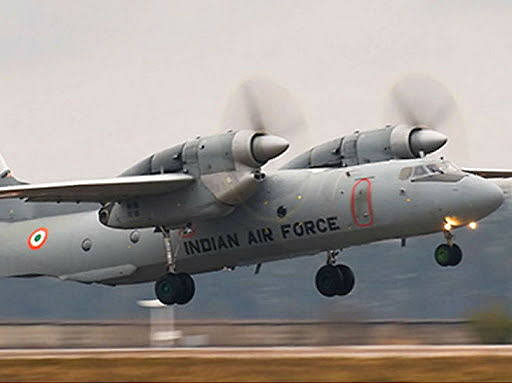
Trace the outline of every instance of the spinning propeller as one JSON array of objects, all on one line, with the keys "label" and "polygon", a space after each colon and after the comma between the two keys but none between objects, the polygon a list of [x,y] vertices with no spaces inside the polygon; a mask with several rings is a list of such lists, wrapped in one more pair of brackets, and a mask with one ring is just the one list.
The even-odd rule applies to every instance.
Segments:
[{"label": "spinning propeller", "polygon": [[433,147],[439,148],[445,144],[449,136],[451,141],[457,143],[459,155],[463,155],[466,147],[464,143],[466,138],[462,131],[462,126],[459,115],[457,105],[454,98],[447,88],[437,81],[425,75],[413,74],[405,77],[396,83],[390,93],[387,121],[423,128],[416,133],[411,139],[411,146],[421,148],[426,153],[432,152]]},{"label": "spinning propeller", "polygon": [[[310,146],[313,141],[300,107],[287,90],[265,78],[257,77],[242,83],[230,98],[224,115],[222,127],[225,130],[239,131],[243,130],[261,133],[253,139],[252,150],[254,158],[263,164],[283,153],[289,146],[293,146],[294,152],[300,152]],[[404,127],[415,128],[410,134],[409,139],[410,150],[417,156],[434,152],[445,145],[449,136],[452,141],[457,142],[459,155],[466,150],[465,137],[461,132],[461,124],[455,99],[442,84],[424,75],[408,75],[395,84],[390,93],[387,121]],[[275,167],[278,162],[271,162]],[[451,147],[451,153],[456,148]]]},{"label": "spinning propeller", "polygon": [[280,155],[291,145],[296,149],[301,147],[308,142],[309,132],[304,117],[298,104],[286,89],[265,78],[258,77],[248,80],[240,85],[231,97],[225,110],[222,127],[223,129],[236,131],[245,130],[261,133],[262,135],[255,138],[253,142],[253,154],[257,160],[264,162]]}]

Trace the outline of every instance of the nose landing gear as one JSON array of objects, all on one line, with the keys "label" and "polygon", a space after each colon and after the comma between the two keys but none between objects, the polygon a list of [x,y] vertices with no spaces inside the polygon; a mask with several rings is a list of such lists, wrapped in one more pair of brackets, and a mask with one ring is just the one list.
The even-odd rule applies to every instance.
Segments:
[{"label": "nose landing gear", "polygon": [[169,229],[163,227],[159,229],[162,233],[167,260],[167,267],[168,273],[155,282],[155,293],[159,301],[166,305],[178,304],[182,305],[188,303],[193,298],[195,291],[195,285],[194,281],[190,275],[186,273],[176,273],[175,268],[176,262],[174,253],[172,251],[170,233]]},{"label": "nose landing gear", "polygon": [[434,254],[436,262],[442,267],[453,266],[457,266],[461,262],[463,255],[461,248],[453,242],[454,236],[450,231],[445,230],[443,233],[447,242],[446,244],[442,244],[437,247]]},{"label": "nose landing gear", "polygon": [[322,266],[318,271],[316,275],[315,281],[317,289],[323,296],[332,297],[336,295],[341,296],[349,294],[355,286],[355,278],[353,272],[348,266],[341,264],[337,265],[335,264],[338,251],[327,251],[327,265]]}]

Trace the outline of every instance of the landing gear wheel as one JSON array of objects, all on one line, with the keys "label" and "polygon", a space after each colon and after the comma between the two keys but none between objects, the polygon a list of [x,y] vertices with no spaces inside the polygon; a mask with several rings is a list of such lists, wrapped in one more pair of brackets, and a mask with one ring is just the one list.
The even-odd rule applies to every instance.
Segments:
[{"label": "landing gear wheel", "polygon": [[180,294],[176,300],[176,304],[182,305],[190,302],[194,295],[195,291],[195,285],[194,281],[190,275],[185,273],[180,273],[175,276],[181,282],[181,290]]},{"label": "landing gear wheel", "polygon": [[178,304],[182,305],[188,303],[193,298],[195,291],[195,285],[191,275],[184,273],[175,274],[170,273],[159,279],[155,284],[155,293],[159,301],[166,305]]},{"label": "landing gear wheel", "polygon": [[330,297],[337,295],[343,296],[351,292],[355,284],[355,279],[352,271],[347,265],[325,265],[319,269],[316,275],[315,281],[317,289],[323,296]]},{"label": "landing gear wheel", "polygon": [[336,266],[330,265],[325,265],[319,269],[316,275],[315,280],[317,290],[324,296],[329,297],[335,296],[339,288],[338,285],[339,276],[338,278],[339,273]]},{"label": "landing gear wheel", "polygon": [[355,285],[355,277],[353,272],[348,266],[344,265],[336,265],[337,268],[342,277],[341,286],[339,290],[338,288],[337,295],[343,296],[349,294],[353,289]]},{"label": "landing gear wheel", "polygon": [[178,296],[178,292],[179,288],[177,279],[175,274],[169,274],[159,279],[155,284],[155,294],[159,301],[166,305],[171,305],[175,303]]},{"label": "landing gear wheel", "polygon": [[453,243],[452,245],[442,244],[437,247],[435,251],[435,259],[438,264],[443,267],[452,266],[456,266],[461,262],[462,258],[462,252],[460,248],[457,244]]},{"label": "landing gear wheel", "polygon": [[450,260],[449,266],[456,266],[461,262],[463,254],[461,249],[458,245],[454,243],[451,247],[451,251]]},{"label": "landing gear wheel", "polygon": [[449,265],[450,257],[450,247],[446,244],[441,244],[436,248],[434,256],[436,261],[440,266],[445,267]]}]

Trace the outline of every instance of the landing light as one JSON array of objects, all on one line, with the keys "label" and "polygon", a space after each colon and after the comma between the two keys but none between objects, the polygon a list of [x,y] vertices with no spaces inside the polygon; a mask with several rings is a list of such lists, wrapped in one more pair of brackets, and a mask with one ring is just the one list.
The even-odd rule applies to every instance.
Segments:
[{"label": "landing light", "polygon": [[446,223],[451,225],[453,228],[453,226],[457,226],[461,224],[459,220],[455,217],[451,216],[448,216],[444,218]]},{"label": "landing light", "polygon": [[478,226],[479,225],[475,222],[470,222],[468,225],[468,227],[472,230],[476,230]]},{"label": "landing light", "polygon": [[444,229],[447,231],[451,230],[452,229],[452,225],[449,223],[445,223],[444,225]]}]

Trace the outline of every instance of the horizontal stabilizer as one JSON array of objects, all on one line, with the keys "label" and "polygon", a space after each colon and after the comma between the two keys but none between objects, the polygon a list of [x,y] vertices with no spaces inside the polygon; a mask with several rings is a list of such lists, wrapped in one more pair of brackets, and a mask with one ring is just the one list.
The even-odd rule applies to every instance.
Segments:
[{"label": "horizontal stabilizer", "polygon": [[512,177],[512,170],[508,169],[491,169],[469,168],[463,168],[462,171],[480,176],[484,178],[508,178]]},{"label": "horizontal stabilizer", "polygon": [[162,194],[174,191],[189,184],[195,179],[191,175],[171,173],[169,174],[119,177],[106,179],[71,181],[37,184],[30,184],[0,187],[0,199],[15,198],[25,199],[29,201],[50,202],[94,202],[105,203],[113,201],[120,201],[135,197]]}]

